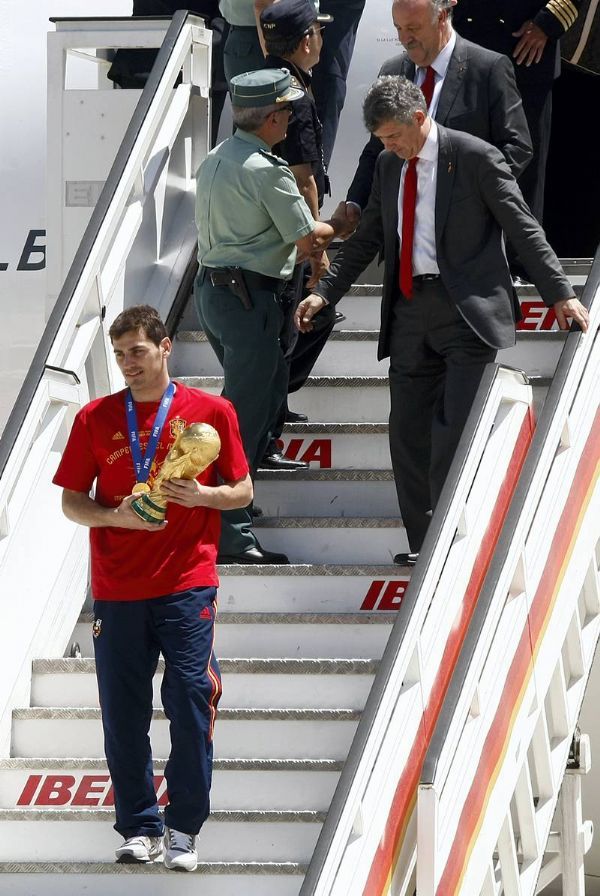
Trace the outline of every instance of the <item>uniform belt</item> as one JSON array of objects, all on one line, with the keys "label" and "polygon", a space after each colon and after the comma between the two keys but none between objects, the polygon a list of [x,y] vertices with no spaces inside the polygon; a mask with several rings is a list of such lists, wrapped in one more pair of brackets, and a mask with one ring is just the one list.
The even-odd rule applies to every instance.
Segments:
[{"label": "uniform belt", "polygon": [[[240,270],[249,289],[262,289],[271,290],[279,294],[283,289],[287,281],[282,279],[269,276],[253,271],[245,269]],[[206,269],[209,271],[214,271],[220,273],[226,272],[228,268],[211,268]]]},{"label": "uniform belt", "polygon": [[426,282],[432,282],[440,280],[440,275],[431,273],[432,274],[421,274],[413,276],[413,283],[420,284]]}]

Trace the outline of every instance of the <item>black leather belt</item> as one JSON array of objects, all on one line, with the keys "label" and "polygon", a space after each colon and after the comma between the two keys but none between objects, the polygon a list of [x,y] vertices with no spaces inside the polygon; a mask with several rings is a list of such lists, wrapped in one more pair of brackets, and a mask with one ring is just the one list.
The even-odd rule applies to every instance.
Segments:
[{"label": "black leather belt", "polygon": [[[274,292],[279,295],[288,281],[280,278],[276,278],[246,269],[239,269],[245,282],[249,289],[262,289]],[[228,268],[206,268],[203,270],[209,273],[213,272],[226,274],[230,269]]]},{"label": "black leather belt", "polygon": [[440,274],[421,274],[413,276],[413,283],[420,284],[426,282],[432,282],[440,280]]}]

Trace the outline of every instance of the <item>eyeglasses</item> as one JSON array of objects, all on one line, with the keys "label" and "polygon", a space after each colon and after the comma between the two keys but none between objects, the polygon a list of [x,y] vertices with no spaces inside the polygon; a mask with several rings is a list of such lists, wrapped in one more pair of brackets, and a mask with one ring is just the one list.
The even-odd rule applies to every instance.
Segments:
[{"label": "eyeglasses", "polygon": [[288,117],[288,125],[292,121],[294,117],[294,112],[292,103],[288,103],[275,110],[275,114],[283,111],[287,113]]},{"label": "eyeglasses", "polygon": [[315,34],[322,34],[326,26],[317,24],[312,26],[306,33],[306,35],[311,36]]}]

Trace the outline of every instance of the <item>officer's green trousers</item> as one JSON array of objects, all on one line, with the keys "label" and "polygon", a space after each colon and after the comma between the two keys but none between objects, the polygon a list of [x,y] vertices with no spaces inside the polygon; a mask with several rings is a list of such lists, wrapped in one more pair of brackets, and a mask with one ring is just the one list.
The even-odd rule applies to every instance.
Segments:
[{"label": "officer's green trousers", "polygon": [[[287,393],[288,372],[279,341],[282,313],[275,291],[264,289],[251,289],[253,310],[246,310],[239,299],[224,286],[214,287],[202,267],[195,283],[195,302],[202,327],[224,370],[223,396],[232,402],[237,413],[242,440],[252,476],[262,458],[279,411]],[[223,512],[220,554],[238,554],[258,543],[252,529],[252,518],[249,508]]]}]

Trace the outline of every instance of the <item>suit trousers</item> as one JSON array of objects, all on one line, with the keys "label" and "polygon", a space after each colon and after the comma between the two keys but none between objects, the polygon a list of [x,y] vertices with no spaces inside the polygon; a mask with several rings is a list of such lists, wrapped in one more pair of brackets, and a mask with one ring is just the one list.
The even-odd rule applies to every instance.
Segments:
[{"label": "suit trousers", "polygon": [[[242,441],[252,476],[262,458],[279,411],[287,394],[288,371],[279,340],[283,317],[277,294],[273,289],[251,288],[252,310],[246,310],[239,299],[225,286],[214,286],[201,267],[195,282],[195,302],[202,327],[223,368],[224,374],[223,396],[231,401],[237,413]],[[258,545],[252,530],[250,507],[222,512],[220,553],[236,554]]]},{"label": "suit trousers", "polygon": [[391,402],[389,425],[390,451],[399,504],[411,551],[420,551],[434,508],[438,500],[486,365],[495,360],[496,350],[485,343],[465,321],[440,280],[415,283],[413,299],[409,302],[399,294],[392,311],[389,379]]}]

